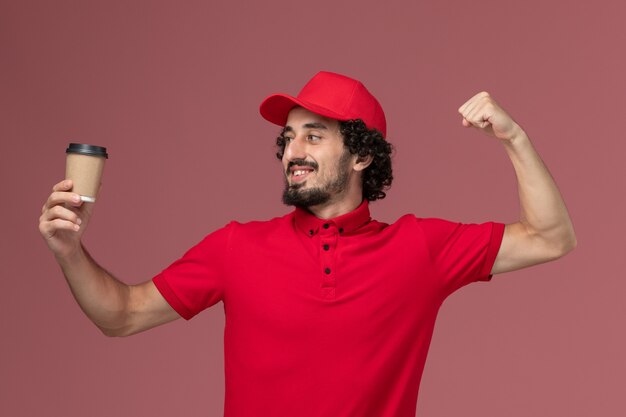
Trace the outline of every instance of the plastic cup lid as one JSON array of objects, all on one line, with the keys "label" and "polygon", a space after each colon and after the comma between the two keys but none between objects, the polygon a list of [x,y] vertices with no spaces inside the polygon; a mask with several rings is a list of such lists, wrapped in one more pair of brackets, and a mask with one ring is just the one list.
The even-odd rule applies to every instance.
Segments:
[{"label": "plastic cup lid", "polygon": [[96,145],[84,144],[70,143],[68,148],[66,149],[66,153],[73,153],[94,156],[98,156],[103,157],[108,159],[108,155],[105,147],[97,146]]}]

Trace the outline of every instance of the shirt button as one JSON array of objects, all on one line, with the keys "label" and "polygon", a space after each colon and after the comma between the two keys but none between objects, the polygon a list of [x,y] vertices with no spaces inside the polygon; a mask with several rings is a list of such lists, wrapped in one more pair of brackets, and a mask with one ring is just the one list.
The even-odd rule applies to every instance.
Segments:
[{"label": "shirt button", "polygon": [[324,272],[327,274],[330,274],[331,272],[330,268],[325,268]]},{"label": "shirt button", "polygon": [[314,231],[313,230],[309,230],[309,234],[312,235],[314,234]]},{"label": "shirt button", "polygon": [[323,224],[323,228],[326,229],[330,228],[329,227],[329,225],[330,224],[327,223]]},{"label": "shirt button", "polygon": [[339,231],[339,233],[343,233],[344,230],[342,229],[344,228],[340,228]]},{"label": "shirt button", "polygon": [[323,247],[324,250],[327,251],[329,250],[329,246],[328,244],[324,244]]}]

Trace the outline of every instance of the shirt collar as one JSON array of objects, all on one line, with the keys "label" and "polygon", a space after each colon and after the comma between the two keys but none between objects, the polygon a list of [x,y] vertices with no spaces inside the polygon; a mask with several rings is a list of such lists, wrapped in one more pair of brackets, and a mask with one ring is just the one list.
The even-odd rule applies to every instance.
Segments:
[{"label": "shirt collar", "polygon": [[351,234],[371,220],[368,201],[364,199],[362,203],[354,210],[341,216],[330,219],[320,219],[304,208],[296,207],[294,214],[295,226],[308,236],[314,236],[326,224],[335,226],[338,230],[340,234]]}]

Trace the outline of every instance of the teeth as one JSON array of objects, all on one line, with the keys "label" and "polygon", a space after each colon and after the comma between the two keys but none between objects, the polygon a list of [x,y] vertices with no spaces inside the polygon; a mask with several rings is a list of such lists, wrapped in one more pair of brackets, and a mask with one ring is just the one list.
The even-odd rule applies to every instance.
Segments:
[{"label": "teeth", "polygon": [[302,170],[295,170],[293,173],[294,176],[299,176],[303,175],[308,171]]}]

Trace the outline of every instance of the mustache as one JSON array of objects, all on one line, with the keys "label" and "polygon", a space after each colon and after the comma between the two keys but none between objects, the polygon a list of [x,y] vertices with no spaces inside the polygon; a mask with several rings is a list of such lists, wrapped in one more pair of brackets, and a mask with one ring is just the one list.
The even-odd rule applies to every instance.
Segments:
[{"label": "mustache", "polygon": [[316,170],[318,169],[318,165],[316,162],[303,160],[304,159],[294,159],[288,163],[288,164],[286,172],[288,175],[289,173],[290,168],[296,165],[299,166],[305,166],[310,167]]}]

